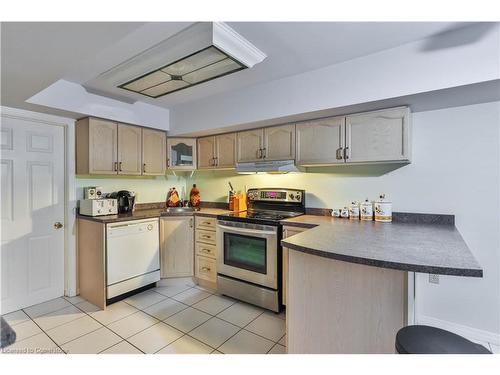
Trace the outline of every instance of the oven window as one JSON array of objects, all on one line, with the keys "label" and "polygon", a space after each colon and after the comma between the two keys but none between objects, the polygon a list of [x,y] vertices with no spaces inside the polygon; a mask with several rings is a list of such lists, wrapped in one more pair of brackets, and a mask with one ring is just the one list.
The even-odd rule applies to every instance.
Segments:
[{"label": "oven window", "polygon": [[266,240],[267,239],[230,233],[224,233],[224,264],[264,274],[266,274],[267,264],[267,251]]}]

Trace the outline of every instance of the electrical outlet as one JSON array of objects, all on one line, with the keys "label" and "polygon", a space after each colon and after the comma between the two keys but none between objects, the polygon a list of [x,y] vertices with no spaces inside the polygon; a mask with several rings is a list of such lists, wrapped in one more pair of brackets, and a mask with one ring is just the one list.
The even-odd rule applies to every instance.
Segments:
[{"label": "electrical outlet", "polygon": [[439,275],[435,274],[429,274],[429,283],[438,284],[439,284]]}]

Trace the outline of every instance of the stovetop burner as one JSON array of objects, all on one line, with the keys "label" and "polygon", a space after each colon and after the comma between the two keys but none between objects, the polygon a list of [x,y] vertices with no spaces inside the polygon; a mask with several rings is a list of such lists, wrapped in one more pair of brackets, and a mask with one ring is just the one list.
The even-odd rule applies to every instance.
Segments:
[{"label": "stovetop burner", "polygon": [[253,219],[258,219],[267,220],[278,221],[290,218],[301,215],[303,213],[295,212],[268,211],[266,210],[247,210],[249,211],[237,212],[233,212],[228,214],[228,216],[235,217]]}]

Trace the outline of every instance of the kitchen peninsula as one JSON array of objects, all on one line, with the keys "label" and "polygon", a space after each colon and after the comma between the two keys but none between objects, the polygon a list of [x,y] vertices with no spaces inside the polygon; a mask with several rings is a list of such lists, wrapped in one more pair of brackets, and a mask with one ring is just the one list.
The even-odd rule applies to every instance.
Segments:
[{"label": "kitchen peninsula", "polygon": [[408,292],[412,293],[412,288],[408,288],[408,272],[418,272],[459,276],[482,277],[482,270],[453,224],[426,224],[406,222],[381,223],[346,220],[308,215],[283,221],[284,226],[311,228],[282,240],[283,247],[288,248],[287,327],[287,337],[288,353],[394,353],[394,339],[397,331],[409,322]]}]

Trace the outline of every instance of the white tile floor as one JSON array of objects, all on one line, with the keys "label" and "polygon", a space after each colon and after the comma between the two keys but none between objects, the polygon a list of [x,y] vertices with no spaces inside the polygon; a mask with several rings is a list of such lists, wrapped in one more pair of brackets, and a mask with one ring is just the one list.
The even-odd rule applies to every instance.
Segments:
[{"label": "white tile floor", "polygon": [[162,281],[159,286],[111,305],[104,312],[80,297],[60,298],[5,315],[4,319],[13,327],[18,336],[16,343],[4,349],[2,353],[71,353],[136,354],[147,353],[170,354],[207,354],[212,353],[239,354],[254,353],[285,354],[285,325],[284,314],[276,314],[242,302],[214,294],[207,290],[196,286],[189,280],[183,279],[174,281]]}]

